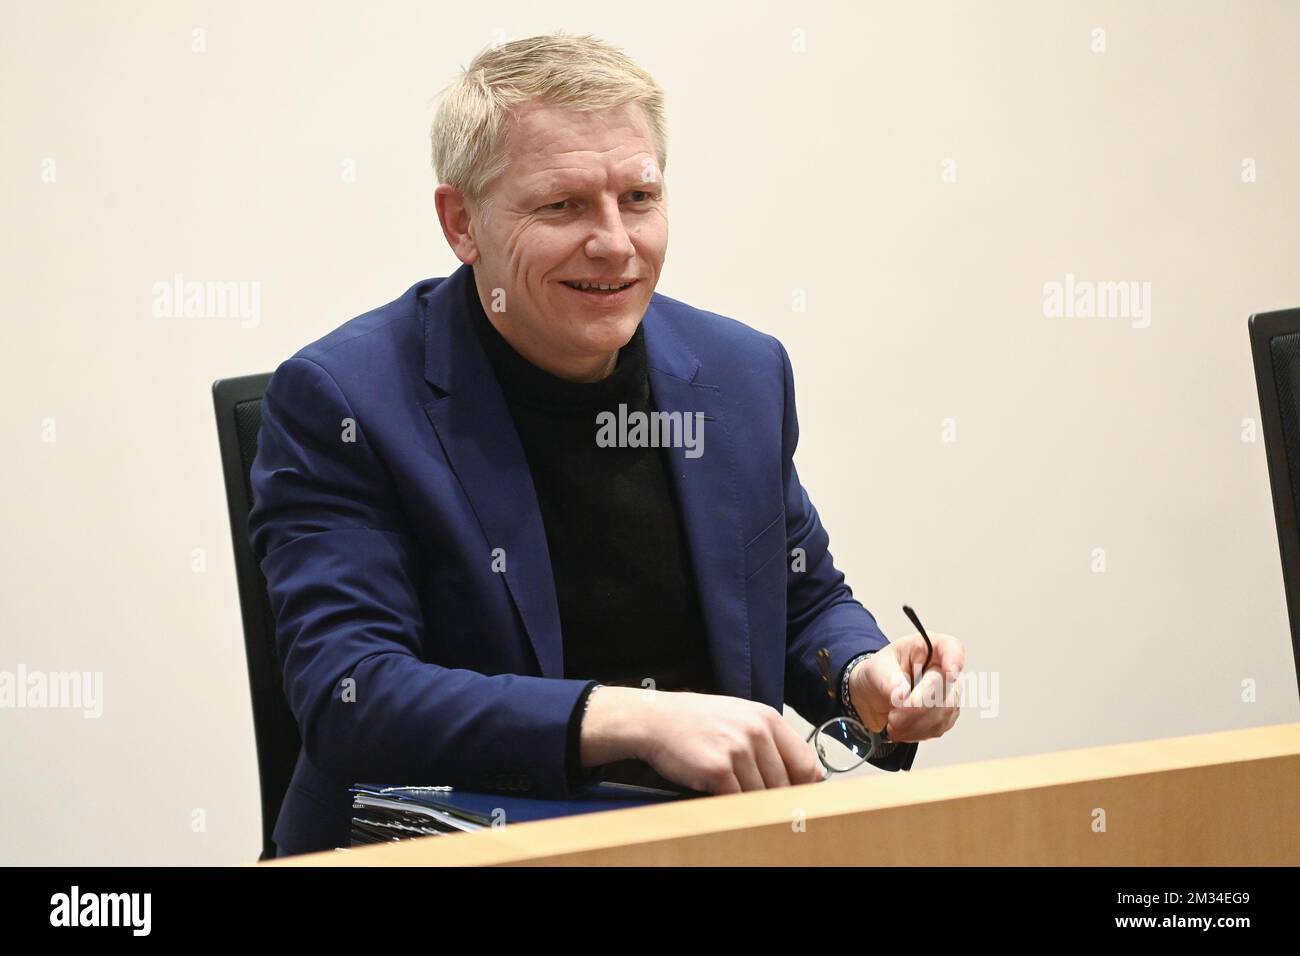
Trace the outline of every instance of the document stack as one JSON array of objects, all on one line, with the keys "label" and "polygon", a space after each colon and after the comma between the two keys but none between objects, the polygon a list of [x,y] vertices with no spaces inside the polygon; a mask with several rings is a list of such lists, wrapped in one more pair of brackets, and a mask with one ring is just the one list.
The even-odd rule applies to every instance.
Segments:
[{"label": "document stack", "polygon": [[353,847],[389,842],[421,836],[468,832],[533,820],[641,806],[677,799],[690,798],[691,794],[604,780],[584,790],[578,799],[550,800],[434,786],[396,786],[357,784],[350,788],[352,799],[351,843]]}]

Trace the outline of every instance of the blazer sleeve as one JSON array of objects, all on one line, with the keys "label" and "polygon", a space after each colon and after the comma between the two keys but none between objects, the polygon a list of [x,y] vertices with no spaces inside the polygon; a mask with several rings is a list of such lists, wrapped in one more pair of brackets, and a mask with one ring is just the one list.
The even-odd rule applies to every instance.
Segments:
[{"label": "blazer sleeve", "polygon": [[[787,538],[787,635],[785,700],[807,720],[815,725],[841,713],[838,681],[847,663],[862,652],[882,648],[889,643],[872,614],[854,597],[841,572],[835,566],[829,548],[829,537],[799,477],[793,459],[799,436],[792,367],[786,349],[778,342],[784,381],[784,407],[782,429],[782,476]],[[870,762],[886,770],[910,769],[918,744],[899,744],[884,758]],[[828,696],[816,655],[822,647],[829,651],[833,696]]]},{"label": "blazer sleeve", "polygon": [[308,760],[339,781],[526,789],[539,796],[567,796],[566,749],[568,723],[587,682],[506,674],[492,676],[422,660],[424,620],[418,588],[421,556],[387,469],[366,440],[364,427],[329,372],[309,359],[295,356],[278,367],[262,400],[262,424],[251,474],[254,505],[250,513],[250,543],[264,574],[276,623],[276,643],[288,703],[297,721]]}]

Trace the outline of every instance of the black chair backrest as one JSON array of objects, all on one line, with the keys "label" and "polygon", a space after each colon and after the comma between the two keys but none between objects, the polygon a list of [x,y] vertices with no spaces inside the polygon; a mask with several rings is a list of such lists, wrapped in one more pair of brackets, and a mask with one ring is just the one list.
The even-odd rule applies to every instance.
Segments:
[{"label": "black chair backrest", "polygon": [[213,395],[233,546],[251,694],[261,796],[263,846],[259,860],[275,857],[272,832],[299,753],[300,734],[285,697],[275,643],[275,623],[263,574],[254,557],[248,537],[248,517],[253,503],[250,474],[261,424],[261,400],[272,375],[266,373],[215,381]]},{"label": "black chair backrest", "polygon": [[1252,315],[1248,321],[1280,550],[1297,681],[1300,687],[1300,308]]}]

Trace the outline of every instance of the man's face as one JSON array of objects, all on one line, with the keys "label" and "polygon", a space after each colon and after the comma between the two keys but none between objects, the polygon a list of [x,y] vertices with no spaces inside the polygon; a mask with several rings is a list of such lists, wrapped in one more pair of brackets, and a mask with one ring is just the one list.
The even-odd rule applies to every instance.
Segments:
[{"label": "man's face", "polygon": [[[475,211],[470,228],[481,257],[475,263],[476,277],[486,310],[513,346],[536,365],[569,378],[599,377],[609,370],[606,362],[632,337],[647,308],[661,271],[668,240],[666,196],[650,130],[639,107],[632,104],[595,114],[534,105],[519,112],[509,140],[509,166],[487,188],[491,204],[485,218]],[[580,281],[626,283],[632,284],[618,293],[580,291],[565,283]],[[504,313],[495,309],[501,289],[504,293]]]}]

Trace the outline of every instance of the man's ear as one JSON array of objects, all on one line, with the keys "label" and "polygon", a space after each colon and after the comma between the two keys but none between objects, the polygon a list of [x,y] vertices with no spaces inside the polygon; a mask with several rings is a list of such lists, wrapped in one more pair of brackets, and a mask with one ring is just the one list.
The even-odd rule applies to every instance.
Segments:
[{"label": "man's ear", "polygon": [[462,263],[472,264],[480,257],[477,240],[473,233],[477,227],[475,211],[467,198],[455,187],[448,184],[439,184],[435,190],[435,205],[440,224],[445,237],[453,252]]}]

